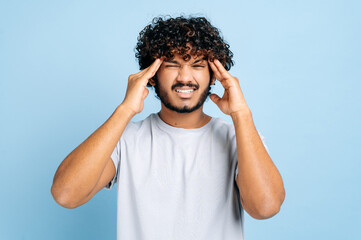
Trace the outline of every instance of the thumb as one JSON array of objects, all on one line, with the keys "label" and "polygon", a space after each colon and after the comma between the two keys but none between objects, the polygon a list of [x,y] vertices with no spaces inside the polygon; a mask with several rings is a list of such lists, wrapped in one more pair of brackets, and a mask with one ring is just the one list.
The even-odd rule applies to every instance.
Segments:
[{"label": "thumb", "polygon": [[142,98],[143,102],[144,100],[147,96],[149,94],[149,90],[146,88],[145,87]]},{"label": "thumb", "polygon": [[216,94],[212,94],[211,93],[210,98],[218,107],[219,102],[221,98]]}]

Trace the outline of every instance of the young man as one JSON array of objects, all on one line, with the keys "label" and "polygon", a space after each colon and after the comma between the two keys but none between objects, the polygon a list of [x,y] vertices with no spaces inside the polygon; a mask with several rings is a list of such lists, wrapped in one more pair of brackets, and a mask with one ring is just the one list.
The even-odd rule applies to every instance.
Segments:
[{"label": "young man", "polygon": [[[118,182],[117,239],[243,239],[243,209],[256,219],[267,219],[278,213],[285,197],[285,192],[281,176],[268,154],[262,135],[257,131],[252,119],[252,114],[243,96],[238,79],[227,72],[232,65],[232,53],[215,28],[204,18],[189,18],[180,17],[167,19],[157,18],[140,33],[136,49],[141,71],[129,76],[126,96],[108,120],[63,160],[56,173],[51,191],[56,202],[67,208],[75,208],[87,202],[104,187],[109,189]],[[132,117],[143,110],[144,101],[149,92],[146,85],[154,87],[157,95],[161,101],[161,111],[150,115],[142,121],[134,123],[130,121]],[[203,112],[203,104],[208,95],[223,113],[231,116],[233,125],[219,118],[213,118]],[[210,87],[217,80],[221,83],[225,91],[222,97],[210,93]]]}]

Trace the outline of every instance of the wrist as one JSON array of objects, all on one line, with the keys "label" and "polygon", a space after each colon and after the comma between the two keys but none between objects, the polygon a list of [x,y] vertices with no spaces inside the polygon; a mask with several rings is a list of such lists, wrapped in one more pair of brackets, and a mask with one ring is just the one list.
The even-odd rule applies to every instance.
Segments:
[{"label": "wrist", "polygon": [[248,109],[244,109],[246,110],[235,111],[237,112],[232,112],[230,115],[232,119],[233,122],[246,119],[252,119],[252,112]]},{"label": "wrist", "polygon": [[128,118],[129,120],[134,117],[137,113],[131,109],[131,108],[126,105],[126,104],[123,103],[121,104],[116,108],[115,112],[119,114],[120,116]]}]

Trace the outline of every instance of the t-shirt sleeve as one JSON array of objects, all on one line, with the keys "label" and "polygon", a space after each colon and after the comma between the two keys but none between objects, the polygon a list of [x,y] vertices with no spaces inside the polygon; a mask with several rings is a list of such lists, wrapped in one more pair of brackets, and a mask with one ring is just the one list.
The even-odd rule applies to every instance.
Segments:
[{"label": "t-shirt sleeve", "polygon": [[[267,146],[265,142],[265,138],[261,133],[261,132],[257,130],[260,137],[265,148],[268,154],[269,152],[269,151]],[[236,181],[238,173],[238,160],[236,163],[235,175],[234,176],[235,181]]]},{"label": "t-shirt sleeve", "polygon": [[109,190],[112,189],[113,185],[116,183],[117,183],[119,167],[120,163],[120,141],[122,140],[119,140],[113,151],[111,155],[111,158],[114,164],[116,171],[115,175],[111,181],[105,186],[105,189]]}]

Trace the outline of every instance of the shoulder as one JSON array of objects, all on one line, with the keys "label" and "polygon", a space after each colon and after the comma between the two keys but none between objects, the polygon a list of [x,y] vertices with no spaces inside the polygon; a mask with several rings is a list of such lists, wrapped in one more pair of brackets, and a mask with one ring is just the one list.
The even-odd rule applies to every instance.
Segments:
[{"label": "shoulder", "polygon": [[212,133],[213,139],[219,143],[228,144],[235,142],[236,138],[235,137],[235,129],[233,123],[231,123],[222,118],[214,118],[213,120],[212,129]]},{"label": "shoulder", "polygon": [[142,120],[138,121],[130,121],[126,127],[123,133],[122,137],[133,136],[141,132],[148,131],[150,130],[150,128],[154,121],[154,114],[150,114],[148,117]]},{"label": "shoulder", "polygon": [[218,118],[213,118],[213,123],[212,128],[215,133],[223,135],[227,135],[230,136],[235,135],[235,131],[233,123],[231,123],[222,118],[216,117]]},{"label": "shoulder", "polygon": [[[213,126],[214,132],[215,134],[216,132],[217,137],[222,137],[231,141],[234,143],[236,143],[236,138],[235,129],[233,123],[228,122],[225,120],[221,118],[216,118],[215,117]],[[265,141],[266,139],[261,132],[261,131],[256,128],[257,132],[265,147],[268,153],[268,148],[266,145]]]}]

